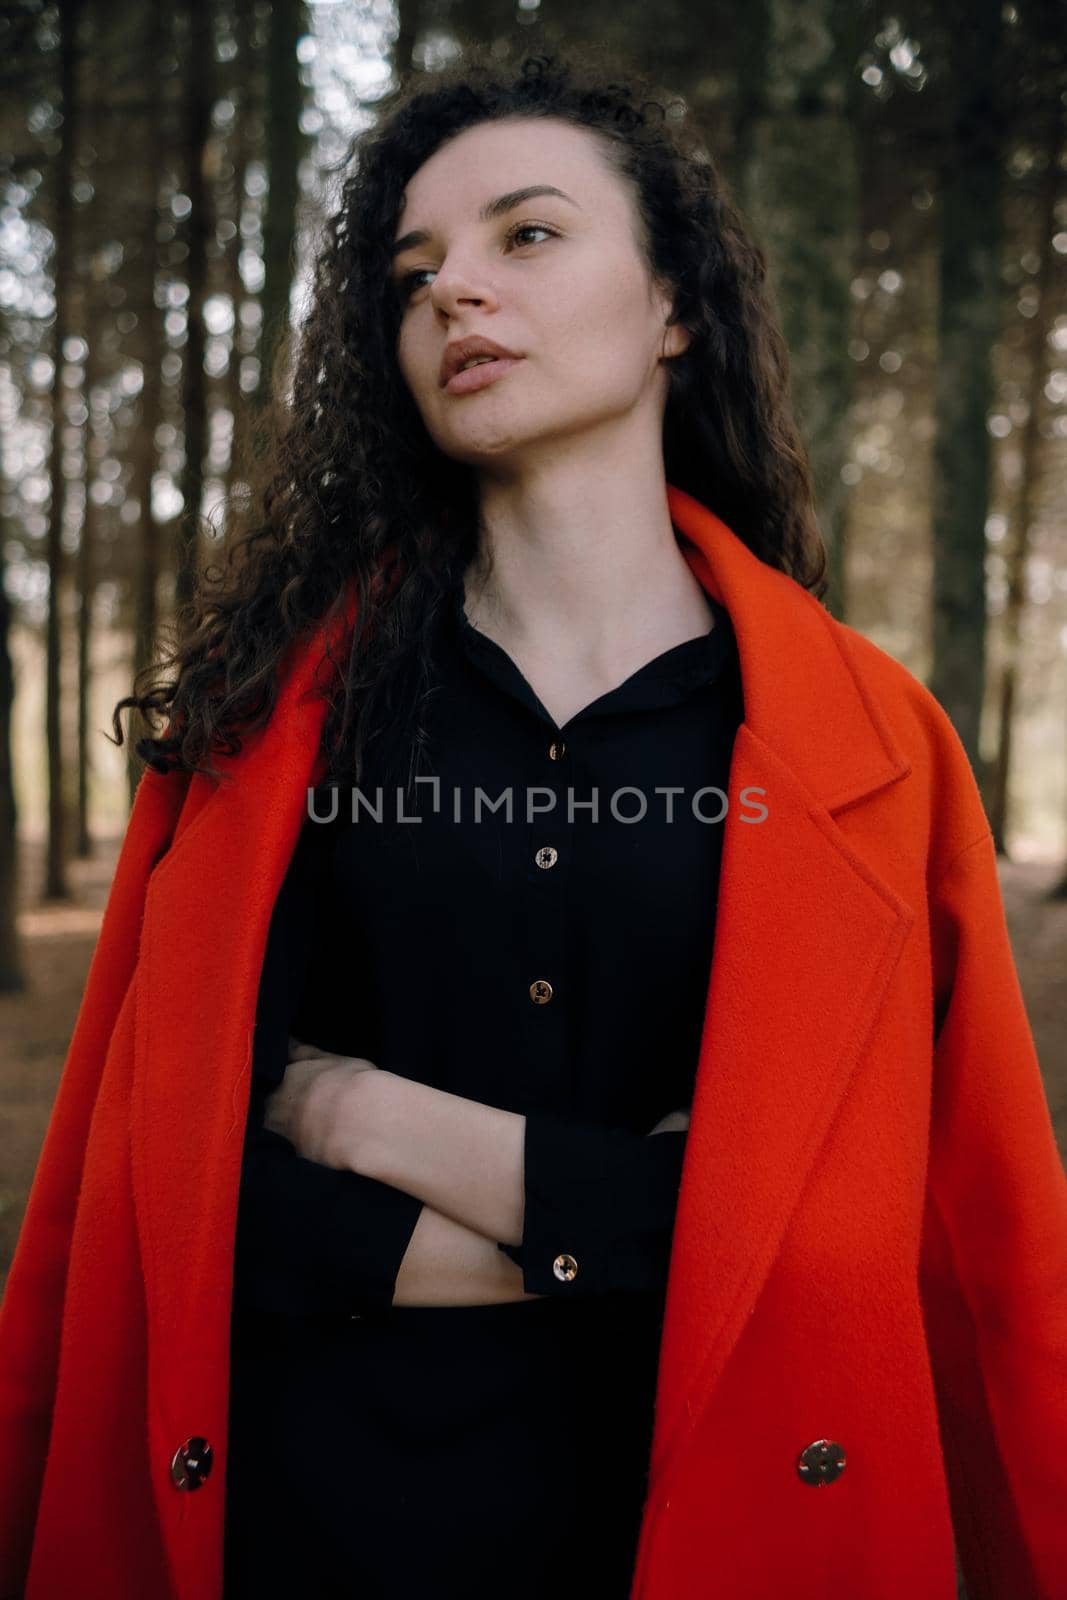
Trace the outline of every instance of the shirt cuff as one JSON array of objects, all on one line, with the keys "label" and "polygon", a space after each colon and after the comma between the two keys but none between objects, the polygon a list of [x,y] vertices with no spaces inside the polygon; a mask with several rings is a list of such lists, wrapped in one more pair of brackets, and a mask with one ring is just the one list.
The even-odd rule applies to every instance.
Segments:
[{"label": "shirt cuff", "polygon": [[666,1284],[687,1133],[683,1131],[644,1135],[555,1112],[535,1111],[526,1115],[524,1139],[524,1231],[521,1245],[497,1244],[523,1271],[523,1289],[528,1293],[574,1298],[617,1291],[639,1292],[662,1291]]}]

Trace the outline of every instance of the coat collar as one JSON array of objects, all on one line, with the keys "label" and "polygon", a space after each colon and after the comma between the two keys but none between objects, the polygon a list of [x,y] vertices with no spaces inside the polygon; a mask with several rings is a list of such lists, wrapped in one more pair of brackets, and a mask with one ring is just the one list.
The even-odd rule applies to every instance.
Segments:
[{"label": "coat collar", "polygon": [[685,557],[702,586],[725,606],[732,619],[740,655],[745,706],[745,725],[751,736],[770,748],[830,812],[837,811],[906,775],[910,766],[897,746],[879,709],[862,687],[843,651],[842,635],[823,605],[791,578],[763,562],[716,515],[684,491],[668,485],[668,506]]},{"label": "coat collar", "polygon": [[[733,746],[712,964],[665,1302],[649,1492],[662,1495],[765,1283],[881,1009],[915,914],[835,823],[834,815],[904,777],[910,769],[882,714],[853,669],[844,630],[800,584],[758,559],[718,517],[678,488],[668,487],[669,512],[694,575],[730,614],[738,643],[745,712]],[[228,1376],[218,1368],[229,1325],[233,1238],[258,986],[271,911],[305,814],[307,789],[324,775],[318,745],[325,705],[314,691],[325,635],[317,634],[293,655],[271,722],[241,752],[239,780],[219,786],[193,778],[173,841],[149,880],[137,971],[132,1143],[134,1198],[147,1295],[150,1418],[164,1441],[225,1428]],[[163,1515],[176,1571],[189,1561],[171,1518]],[[172,1486],[164,1476],[156,1486],[162,1514]],[[762,823],[751,820],[757,801],[767,809]],[[175,781],[148,773],[146,784]]]}]

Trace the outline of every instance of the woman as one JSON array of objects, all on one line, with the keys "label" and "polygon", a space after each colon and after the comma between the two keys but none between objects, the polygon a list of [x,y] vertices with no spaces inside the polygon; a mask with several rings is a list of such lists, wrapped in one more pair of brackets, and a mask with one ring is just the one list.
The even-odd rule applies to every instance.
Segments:
[{"label": "woman", "polygon": [[[365,138],[323,254],[262,523],[190,621],[173,682],[136,699],[171,713],[139,791],[0,1317],[1,1591],[40,1600],[95,1581],[111,1596],[277,1594],[695,1596],[955,1595],[954,1532],[972,1600],[1061,1595],[1067,1582],[1067,1190],[1007,939],[989,830],[963,750],[940,706],[903,668],[823,609],[823,556],[787,395],[786,357],[762,268],[706,152],[649,86],[572,61],[529,60],[517,75],[471,60],[400,94]],[[509,353],[459,377],[473,338]],[[512,788],[516,818],[469,809]]]}]

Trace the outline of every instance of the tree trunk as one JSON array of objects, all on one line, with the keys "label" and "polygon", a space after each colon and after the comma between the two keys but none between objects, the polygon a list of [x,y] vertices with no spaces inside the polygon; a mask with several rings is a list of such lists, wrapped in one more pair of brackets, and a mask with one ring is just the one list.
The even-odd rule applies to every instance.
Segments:
[{"label": "tree trunk", "polygon": [[52,432],[50,458],[51,499],[47,543],[49,587],[46,633],[46,739],[48,774],[48,825],[43,898],[70,899],[65,856],[65,805],[61,710],[61,627],[66,568],[62,539],[67,499],[64,466],[64,354],[73,281],[73,168],[77,119],[77,33],[81,0],[65,0],[60,7],[60,56],[62,123],[60,147],[56,164],[53,279],[56,309],[53,342],[55,368],[52,395]]},{"label": "tree trunk", "polygon": [[[134,576],[132,662],[133,680],[154,658],[158,627],[158,586],[161,563],[161,538],[151,499],[157,456],[155,442],[162,401],[161,375],[163,347],[161,314],[154,303],[157,268],[158,181],[165,153],[165,128],[162,115],[151,118],[144,150],[146,207],[140,231],[140,251],[133,270],[133,300],[139,322],[142,386],[139,398],[139,424],[133,439],[130,490],[138,505],[137,539],[140,558]],[[156,105],[162,106],[163,84],[159,66],[169,43],[170,27],[162,8],[152,7],[143,36],[142,69],[148,94]],[[150,732],[146,719],[132,708],[128,715],[127,784],[130,806],[144,767],[134,748],[139,739]]]},{"label": "tree trunk", "polygon": [[17,810],[13,776],[12,713],[14,698],[14,676],[10,650],[10,632],[12,609],[7,593],[4,570],[5,564],[6,530],[0,522],[0,993],[20,992],[27,986],[17,928],[18,867]]},{"label": "tree trunk", "polygon": [[933,658],[929,687],[951,718],[980,783],[984,778],[978,747],[984,691],[986,627],[985,560],[992,456],[987,421],[993,390],[993,347],[999,331],[999,261],[1001,234],[1001,0],[978,0],[958,13],[950,71],[951,129],[946,145],[941,184],[942,223],[933,489]]},{"label": "tree trunk", "polygon": [[767,256],[789,348],[796,417],[811,459],[820,523],[829,554],[828,608],[838,617],[844,614],[844,548],[847,490],[842,474],[849,453],[853,364],[848,353],[852,283],[856,268],[860,221],[859,170],[853,96],[860,10],[843,0],[745,0],[738,8],[738,110],[735,151],[735,183],[739,199]]},{"label": "tree trunk", "polygon": [[91,764],[89,746],[89,707],[92,679],[91,653],[93,604],[95,584],[97,529],[100,513],[89,492],[101,450],[94,432],[93,398],[100,372],[100,339],[97,331],[102,321],[103,306],[95,303],[92,280],[87,286],[85,326],[88,330],[88,346],[84,374],[84,397],[86,410],[84,467],[85,485],[84,509],[76,563],[77,631],[77,794],[75,856],[79,859],[91,859],[92,845],[89,815],[89,783]]},{"label": "tree trunk", "polygon": [[233,29],[236,45],[232,92],[238,110],[230,142],[233,172],[232,193],[234,236],[226,253],[225,266],[234,320],[224,393],[232,421],[230,456],[228,464],[224,535],[228,539],[235,523],[233,498],[247,444],[246,429],[249,408],[240,383],[242,355],[255,352],[248,349],[239,315],[246,295],[239,265],[244,242],[240,226],[244,209],[248,164],[254,147],[253,119],[257,114],[257,81],[259,68],[253,0],[234,0]]},{"label": "tree trunk", "polygon": [[184,425],[184,462],[181,475],[183,508],[179,523],[176,588],[176,605],[183,606],[193,596],[199,564],[200,516],[203,492],[203,462],[206,438],[206,381],[204,362],[206,334],[204,308],[207,292],[207,249],[212,233],[205,159],[209,137],[214,67],[213,37],[214,7],[206,3],[190,3],[186,11],[188,55],[185,64],[185,169],[190,210],[187,231],[187,332],[182,371],[182,405]]},{"label": "tree trunk", "polygon": [[264,216],[264,282],[261,297],[262,310],[259,378],[254,404],[258,412],[267,404],[275,381],[277,360],[287,352],[299,188],[299,166],[307,141],[299,125],[305,96],[296,53],[298,39],[307,29],[304,0],[275,0],[270,13],[267,71],[267,159],[269,187]]},{"label": "tree trunk", "polygon": [[1055,321],[1053,236],[1056,230],[1056,204],[1060,185],[1059,162],[1062,135],[1058,117],[1051,122],[1045,155],[1046,163],[1039,214],[1037,251],[1040,261],[1036,283],[1037,305],[1027,329],[1029,373],[1027,400],[1027,418],[1022,438],[1022,458],[1018,493],[1013,519],[1013,533],[1007,557],[1007,597],[1003,619],[1004,656],[999,695],[998,751],[989,776],[989,807],[991,827],[997,852],[1006,856],[1010,814],[1010,787],[1013,722],[1020,650],[1021,621],[1025,603],[1025,577],[1038,464],[1044,392],[1049,373],[1050,334]]}]

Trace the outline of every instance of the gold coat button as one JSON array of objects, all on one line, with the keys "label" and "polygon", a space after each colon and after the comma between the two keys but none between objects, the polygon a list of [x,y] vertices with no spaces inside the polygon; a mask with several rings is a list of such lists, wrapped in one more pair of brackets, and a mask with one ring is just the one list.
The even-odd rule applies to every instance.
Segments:
[{"label": "gold coat button", "polygon": [[564,741],[553,741],[549,747],[549,752],[550,759],[557,760],[562,759],[565,753],[566,746]]},{"label": "gold coat button", "polygon": [[213,1449],[209,1442],[201,1436],[188,1438],[176,1451],[171,1462],[171,1476],[175,1487],[185,1490],[195,1490],[200,1488],[210,1474],[213,1462]]},{"label": "gold coat button", "polygon": [[552,985],[546,980],[538,980],[530,985],[529,992],[531,998],[535,1003],[542,1004],[547,1003],[552,997],[553,992]]},{"label": "gold coat button", "polygon": [[558,859],[558,852],[556,848],[551,846],[543,846],[535,853],[535,861],[539,868],[552,868]]},{"label": "gold coat button", "polygon": [[578,1270],[578,1263],[572,1255],[565,1253],[560,1253],[553,1262],[553,1273],[559,1281],[569,1282],[573,1280]]}]

